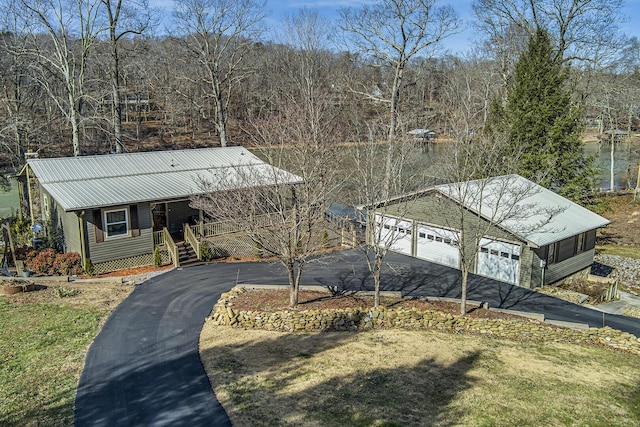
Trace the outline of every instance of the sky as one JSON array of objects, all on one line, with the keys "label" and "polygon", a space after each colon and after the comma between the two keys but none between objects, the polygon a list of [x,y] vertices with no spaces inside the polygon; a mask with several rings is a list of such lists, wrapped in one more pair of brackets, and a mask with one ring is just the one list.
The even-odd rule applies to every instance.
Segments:
[{"label": "sky", "polygon": [[[299,9],[304,8],[311,10],[317,10],[320,16],[330,20],[335,20],[339,17],[338,10],[345,7],[356,7],[371,2],[371,0],[301,0],[297,1],[287,0],[266,0],[267,8],[267,17],[264,23],[269,28],[273,29],[278,27],[285,17],[295,14]],[[458,13],[463,20],[466,29],[459,34],[449,37],[444,44],[445,49],[454,54],[462,54],[468,49],[474,39],[479,38],[474,32],[472,23],[474,18],[472,6],[473,0],[441,0],[439,4],[450,4]],[[629,21],[619,26],[623,33],[640,38],[640,0],[625,0],[623,11]],[[149,0],[151,6],[169,15],[173,5],[173,0]],[[169,25],[168,18],[163,25]]]}]

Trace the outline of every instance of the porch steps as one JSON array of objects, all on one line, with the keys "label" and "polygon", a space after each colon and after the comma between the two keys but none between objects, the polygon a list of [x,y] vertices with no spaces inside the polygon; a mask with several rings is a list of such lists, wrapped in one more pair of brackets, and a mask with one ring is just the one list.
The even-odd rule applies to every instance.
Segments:
[{"label": "porch steps", "polygon": [[192,246],[185,241],[175,242],[178,249],[178,255],[180,267],[185,267],[202,263],[198,258]]}]

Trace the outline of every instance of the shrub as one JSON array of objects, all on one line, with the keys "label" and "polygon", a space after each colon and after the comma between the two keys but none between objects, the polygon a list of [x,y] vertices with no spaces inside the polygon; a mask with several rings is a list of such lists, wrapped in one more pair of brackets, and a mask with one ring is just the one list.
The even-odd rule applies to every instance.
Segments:
[{"label": "shrub", "polygon": [[213,253],[211,249],[207,243],[205,242],[204,241],[201,247],[201,259],[204,261],[211,261],[213,258]]},{"label": "shrub", "polygon": [[37,274],[46,275],[75,275],[83,273],[79,254],[74,252],[64,254],[60,253],[56,253],[54,249],[49,248],[41,251],[32,251],[27,253],[25,263],[29,270]]},{"label": "shrub", "polygon": [[264,249],[260,242],[255,242],[254,249],[254,256],[257,258],[262,258],[264,255]]},{"label": "shrub", "polygon": [[84,270],[87,275],[92,276],[94,275],[95,271],[94,272],[94,267],[92,263],[90,258],[86,258],[85,261],[84,266]]},{"label": "shrub", "polygon": [[154,257],[154,265],[156,268],[160,267],[162,263],[159,247],[157,245],[154,250],[153,259]]},{"label": "shrub", "polygon": [[54,263],[56,254],[54,249],[45,249],[47,250],[36,251],[32,251],[27,254],[26,262],[25,263],[29,270],[37,274],[46,275],[55,275]]},{"label": "shrub", "polygon": [[325,230],[322,236],[322,246],[326,248],[330,246],[329,236],[328,232]]},{"label": "shrub", "polygon": [[78,289],[61,287],[55,289],[55,293],[59,298],[63,298],[77,296],[80,292]]},{"label": "shrub", "polygon": [[81,266],[81,262],[79,253],[74,252],[70,252],[68,253],[59,253],[55,255],[53,266],[55,272],[60,275],[76,275],[81,274],[83,270]]}]

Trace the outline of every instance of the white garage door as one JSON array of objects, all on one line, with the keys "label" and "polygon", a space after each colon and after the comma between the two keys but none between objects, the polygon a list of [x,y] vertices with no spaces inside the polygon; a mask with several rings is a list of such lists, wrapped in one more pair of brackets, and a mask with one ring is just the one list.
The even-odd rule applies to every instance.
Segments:
[{"label": "white garage door", "polygon": [[379,246],[388,248],[394,251],[409,255],[412,255],[412,234],[413,222],[394,218],[386,217],[376,214],[376,235],[379,236]]},{"label": "white garage door", "polygon": [[459,252],[457,244],[460,233],[444,229],[418,224],[417,229],[417,242],[416,257],[455,268],[459,268]]},{"label": "white garage door", "polygon": [[516,285],[519,284],[520,245],[483,238],[480,243],[480,250],[478,254],[478,265],[477,272],[478,274]]}]

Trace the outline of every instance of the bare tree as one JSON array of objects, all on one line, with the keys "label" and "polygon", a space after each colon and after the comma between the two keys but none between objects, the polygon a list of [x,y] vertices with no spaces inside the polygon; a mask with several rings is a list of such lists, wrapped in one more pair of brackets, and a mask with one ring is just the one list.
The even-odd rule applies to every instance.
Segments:
[{"label": "bare tree", "polygon": [[437,48],[439,42],[456,32],[460,26],[460,21],[452,6],[437,6],[437,0],[384,0],[370,5],[366,5],[358,9],[349,8],[341,10],[341,28],[346,34],[346,46],[348,50],[354,50],[363,54],[371,60],[371,64],[378,67],[385,67],[391,70],[390,98],[381,98],[371,93],[361,92],[362,95],[371,96],[378,100],[389,104],[389,121],[388,138],[391,142],[396,136],[403,83],[404,72],[412,58],[428,50]]},{"label": "bare tree", "polygon": [[111,89],[113,135],[115,142],[115,151],[120,154],[124,148],[122,130],[122,108],[120,99],[121,85],[120,44],[121,40],[127,36],[143,34],[152,21],[151,11],[147,0],[129,0],[123,6],[123,0],[100,0],[107,18],[111,59],[111,69],[110,73]]},{"label": "bare tree", "polygon": [[[336,120],[336,102],[326,91],[327,81],[322,74],[323,69],[321,48],[324,35],[316,15],[304,11],[288,20],[288,36],[296,43],[275,58],[288,83],[280,96],[284,101],[277,112],[259,121],[254,121],[249,132],[260,156],[276,167],[266,181],[253,173],[242,175],[240,181],[245,190],[238,192],[228,191],[206,198],[201,206],[213,215],[227,219],[241,226],[260,251],[277,258],[285,269],[289,279],[291,307],[297,306],[300,281],[308,258],[325,245],[324,232],[332,226],[325,220],[325,211],[340,184],[336,166],[339,153],[338,143],[341,139],[340,127]],[[292,180],[289,174],[282,175],[282,170],[289,170],[300,178]],[[270,219],[267,227],[260,219],[266,217]],[[209,188],[220,178],[215,177],[210,180]],[[238,216],[238,206],[243,213]]]},{"label": "bare tree", "polygon": [[229,104],[232,94],[232,88],[245,78],[248,72],[243,66],[243,59],[251,47],[259,38],[261,31],[259,24],[264,16],[264,2],[257,0],[176,0],[174,13],[178,30],[178,35],[183,36],[180,40],[190,55],[189,59],[197,62],[200,72],[196,79],[205,83],[207,90],[206,96],[214,105],[213,119],[222,146],[229,144],[228,125]]},{"label": "bare tree", "polygon": [[[255,142],[262,157],[277,168],[272,169],[237,167],[233,174],[225,176],[216,175],[204,177],[200,184],[210,195],[193,199],[192,205],[202,209],[214,218],[229,221],[245,232],[258,251],[277,258],[286,271],[289,279],[290,295],[290,306],[297,306],[300,281],[308,258],[325,245],[323,234],[330,226],[325,219],[325,209],[327,199],[334,189],[335,181],[329,168],[335,161],[335,145],[326,140],[319,144],[314,144],[310,137],[313,133],[310,125],[295,105],[282,108],[282,113],[259,124],[254,131]],[[299,175],[288,174],[284,169],[293,171]],[[332,134],[323,132],[324,137]]]},{"label": "bare tree", "polygon": [[[99,24],[99,0],[40,0],[36,1],[18,0],[26,19],[25,30],[30,37],[30,46],[28,52],[33,60],[31,64],[34,70],[34,76],[68,122],[71,128],[73,156],[81,155],[80,139],[84,105],[87,100],[86,85],[87,57],[98,36],[103,30]],[[43,44],[40,35],[43,31],[47,36],[48,45]]]},{"label": "bare tree", "polygon": [[358,9],[347,8],[341,11],[341,28],[346,34],[347,46],[369,57],[373,65],[392,70],[392,82],[390,86],[390,98],[381,98],[368,92],[360,93],[389,104],[389,118],[384,180],[380,199],[385,200],[391,196],[391,189],[396,133],[398,129],[401,95],[405,70],[412,58],[428,49],[435,49],[439,42],[456,31],[460,25],[459,18],[451,6],[437,6],[437,0],[384,0],[370,5],[366,5]]},{"label": "bare tree", "polygon": [[[358,247],[364,253],[368,269],[374,281],[374,304],[377,308],[380,302],[381,274],[387,252],[395,249],[400,241],[405,238],[399,218],[411,207],[411,198],[395,198],[388,195],[403,195],[423,186],[425,181],[424,171],[426,166],[424,159],[419,156],[417,146],[410,140],[403,139],[399,149],[395,150],[389,169],[379,168],[381,160],[387,154],[384,145],[380,144],[382,126],[372,123],[368,125],[369,137],[364,141],[355,144],[351,149],[353,160],[353,186],[350,190],[350,195],[356,202],[366,225],[367,235],[366,241]],[[387,217],[387,208],[391,205],[393,200],[394,218]],[[388,185],[385,177],[388,172],[393,179]]]},{"label": "bare tree", "polygon": [[[526,32],[526,39],[533,37],[538,29],[544,29],[548,31],[554,42],[556,48],[557,60],[568,62],[590,62],[604,51],[617,49],[620,40],[617,34],[618,24],[624,20],[621,11],[624,2],[619,0],[475,0],[474,9],[479,22],[479,28],[488,35],[497,48],[505,47],[512,39],[507,34],[517,34],[514,27]],[[518,44],[523,50],[526,45],[526,41]]]},{"label": "bare tree", "polygon": [[461,138],[449,144],[439,163],[441,167],[440,175],[450,183],[434,187],[435,191],[445,197],[430,205],[438,217],[444,218],[446,227],[451,230],[450,237],[459,254],[459,267],[461,271],[461,315],[466,314],[468,276],[476,264],[481,246],[503,234],[505,228],[523,237],[535,233],[552,233],[556,230],[548,225],[556,215],[563,211],[565,207],[549,206],[538,203],[534,196],[542,191],[542,187],[515,174],[495,176],[496,171],[515,170],[519,153],[512,153],[508,156],[504,156],[504,141],[495,135],[490,138],[477,139]]},{"label": "bare tree", "polygon": [[3,111],[0,115],[0,146],[9,158],[9,163],[14,170],[18,170],[24,163],[24,154],[30,147],[31,137],[35,135],[39,127],[37,123],[43,122],[42,118],[36,119],[33,114],[40,94],[38,89],[29,75],[28,70],[29,59],[25,52],[25,37],[19,31],[22,27],[21,19],[9,9],[0,8],[4,16],[2,27],[6,32],[0,35],[0,103]]}]

